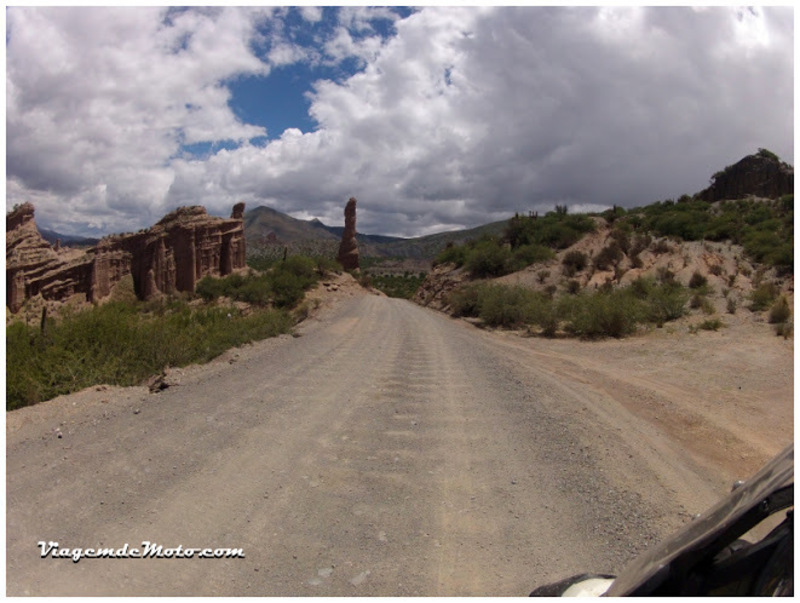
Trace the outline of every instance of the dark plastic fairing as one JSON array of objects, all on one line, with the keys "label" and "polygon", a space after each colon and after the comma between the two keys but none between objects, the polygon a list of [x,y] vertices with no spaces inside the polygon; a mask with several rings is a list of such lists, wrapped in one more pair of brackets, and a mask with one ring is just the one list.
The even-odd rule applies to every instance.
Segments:
[{"label": "dark plastic fairing", "polygon": [[745,533],[768,517],[793,506],[793,445],[790,445],[744,484],[675,535],[638,558],[617,577],[606,595],[611,596],[682,595],[779,595],[793,593],[793,512],[788,512],[782,523],[758,543],[750,544],[739,540]]},{"label": "dark plastic fairing", "polygon": [[[743,535],[769,517],[793,507],[793,445],[790,445],[745,483],[735,489],[725,498],[674,535],[637,558],[616,577],[604,596],[658,596],[703,595],[728,596],[748,595],[755,596],[791,596],[793,592],[793,511],[788,511],[778,526],[758,542],[751,543],[741,539]],[[592,578],[613,577],[583,574],[556,583],[536,588],[530,596],[560,596],[571,586]]]}]

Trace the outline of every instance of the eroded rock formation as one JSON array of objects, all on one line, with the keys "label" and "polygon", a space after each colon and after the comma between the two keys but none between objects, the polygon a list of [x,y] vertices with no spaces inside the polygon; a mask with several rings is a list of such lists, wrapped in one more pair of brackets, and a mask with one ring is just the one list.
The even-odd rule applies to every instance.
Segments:
[{"label": "eroded rock formation", "polygon": [[246,250],[242,217],[244,209],[244,203],[235,205],[230,219],[209,216],[203,206],[182,207],[167,215],[153,227],[134,234],[112,235],[101,240],[96,246],[84,251],[61,248],[57,251],[41,237],[35,224],[33,206],[27,202],[7,215],[7,307],[15,313],[26,300],[40,294],[44,300],[62,301],[76,294],[84,294],[88,302],[98,301],[109,295],[113,286],[123,277],[131,273],[136,294],[141,299],[149,299],[155,296],[180,291],[194,291],[197,281],[207,275],[222,276],[244,267]]},{"label": "eroded rock formation", "polygon": [[696,195],[704,201],[713,202],[721,200],[732,200],[752,196],[774,199],[793,192],[793,168],[768,151],[762,150],[756,154],[747,156],[736,163],[715,174],[711,186]]},{"label": "eroded rock formation", "polygon": [[338,253],[337,259],[345,270],[354,270],[359,268],[359,253],[356,238],[356,199],[351,196],[345,208],[345,225]]}]

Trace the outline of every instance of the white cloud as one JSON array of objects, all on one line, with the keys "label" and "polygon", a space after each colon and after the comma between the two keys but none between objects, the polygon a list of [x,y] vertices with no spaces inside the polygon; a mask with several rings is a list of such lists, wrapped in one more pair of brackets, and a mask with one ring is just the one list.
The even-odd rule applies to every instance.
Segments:
[{"label": "white cloud", "polygon": [[77,210],[90,201],[100,215],[105,207],[116,209],[105,224],[111,226],[156,217],[165,210],[165,198],[174,174],[167,161],[184,144],[228,139],[243,140],[262,134],[264,129],[240,123],[227,105],[231,93],[219,82],[240,73],[266,73],[268,68],[249,51],[248,43],[253,31],[255,14],[230,10],[170,12],[160,9],[22,9],[8,10],[7,75],[8,179],[16,184],[7,190],[11,203],[27,190],[45,190],[71,202],[58,204],[64,220],[74,226],[90,218]]},{"label": "white cloud", "polygon": [[[132,223],[137,212],[143,226],[176,204],[201,203],[222,214],[239,200],[340,223],[343,204],[351,194],[359,199],[359,227],[361,231],[410,235],[497,220],[512,213],[563,204],[576,208],[642,204],[703,189],[713,172],[764,146],[793,162],[793,34],[791,9],[760,9],[738,15],[734,9],[601,8],[424,8],[402,20],[388,9],[353,8],[340,11],[337,29],[316,48],[298,46],[273,17],[286,14],[220,9],[176,12],[136,9],[124,15],[114,11],[9,10],[8,77],[9,201],[35,193],[45,207],[68,206],[67,223],[95,213],[106,226]],[[262,147],[246,142],[264,131],[235,119],[225,81],[237,74],[267,74],[270,67],[299,61],[340,63],[349,57],[360,60],[364,70],[342,81],[320,80],[313,85],[310,113],[320,128],[306,134],[292,128]],[[237,140],[242,145],[199,160],[175,156],[182,142]],[[397,35],[384,39],[374,27],[376,16],[392,19]],[[262,42],[270,36],[266,63],[253,54],[252,41]],[[315,24],[322,13],[304,11],[303,18]]]},{"label": "white cloud", "polygon": [[298,9],[305,20],[312,23],[316,23],[322,20],[323,16],[323,10],[321,7],[301,6]]}]

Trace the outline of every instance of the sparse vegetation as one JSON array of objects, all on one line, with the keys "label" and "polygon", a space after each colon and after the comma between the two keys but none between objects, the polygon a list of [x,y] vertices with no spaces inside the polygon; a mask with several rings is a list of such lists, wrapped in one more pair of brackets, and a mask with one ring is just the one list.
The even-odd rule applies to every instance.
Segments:
[{"label": "sparse vegetation", "polygon": [[409,299],[413,297],[417,290],[424,280],[426,276],[424,272],[417,274],[412,274],[407,271],[402,274],[371,274],[372,286],[383,292],[390,297]]},{"label": "sparse vegetation", "polygon": [[502,237],[485,236],[478,240],[468,242],[463,245],[449,245],[435,258],[434,265],[450,262],[459,267],[464,266],[473,278],[484,278],[501,276],[533,264],[551,259],[554,255],[554,250],[567,248],[579,240],[584,234],[594,231],[595,227],[594,221],[588,216],[583,214],[569,215],[564,206],[559,206],[556,211],[547,213],[543,218],[536,215],[523,216],[517,215],[509,220]]},{"label": "sparse vegetation", "polygon": [[576,250],[566,252],[562,260],[563,270],[563,274],[568,277],[571,277],[585,269],[588,264],[588,258],[586,254]]},{"label": "sparse vegetation", "polygon": [[620,289],[608,288],[595,293],[579,292],[558,297],[520,287],[486,283],[469,284],[452,291],[448,301],[454,316],[478,317],[489,326],[538,326],[544,336],[554,336],[560,327],[566,333],[583,338],[622,337],[632,334],[640,323],[655,323],[659,325],[684,315],[689,292],[678,284],[658,284],[652,279],[639,278],[629,287]]},{"label": "sparse vegetation", "polygon": [[607,292],[589,293],[568,297],[560,299],[560,313],[566,319],[565,330],[569,333],[584,338],[614,337],[619,338],[634,333],[643,316],[642,302],[625,289],[618,289]]},{"label": "sparse vegetation", "polygon": [[483,278],[502,275],[510,272],[510,264],[512,257],[511,249],[501,244],[497,239],[491,238],[486,238],[474,244],[465,257],[464,266],[474,278]]},{"label": "sparse vegetation", "polygon": [[791,316],[791,311],[786,296],[782,295],[778,299],[772,306],[770,310],[768,319],[770,324],[774,324],[785,323]]},{"label": "sparse vegetation", "polygon": [[767,310],[773,302],[777,296],[779,291],[778,287],[772,282],[760,283],[750,295],[751,304],[750,306],[750,310],[756,312]]},{"label": "sparse vegetation", "polygon": [[[267,273],[249,275],[233,274],[223,278],[204,278],[196,285],[197,296],[208,303],[197,306],[184,296],[146,302],[130,301],[113,301],[81,311],[64,310],[60,320],[48,319],[44,330],[16,321],[7,326],[7,411],[82,389],[95,384],[135,385],[167,366],[177,367],[210,360],[229,348],[286,332],[307,312],[308,308],[297,307],[307,289],[314,284],[328,264],[321,260],[299,256],[294,256],[275,263]],[[249,310],[243,311],[232,305],[216,302],[222,297],[251,304]]]},{"label": "sparse vegetation", "polygon": [[793,323],[789,321],[790,322],[777,323],[775,326],[775,332],[777,336],[781,336],[785,339],[787,339],[793,335]]},{"label": "sparse vegetation", "polygon": [[611,270],[623,259],[623,253],[619,246],[616,242],[613,242],[599,251],[593,259],[594,267],[598,270]]},{"label": "sparse vegetation", "polygon": [[690,327],[689,332],[692,333],[697,333],[698,330],[718,331],[721,327],[725,326],[723,322],[718,318],[714,318],[705,320],[695,326]]},{"label": "sparse vegetation", "polygon": [[210,360],[231,347],[287,332],[294,323],[288,313],[282,310],[260,309],[246,315],[231,307],[213,306],[192,307],[185,301],[172,300],[147,304],[115,302],[68,315],[57,322],[49,319],[44,336],[39,329],[20,322],[11,323],[7,329],[7,411],[82,389],[100,383],[119,385],[135,385],[167,366],[178,367],[192,363]]},{"label": "sparse vegetation", "polygon": [[708,282],[706,277],[699,273],[700,272],[695,271],[692,275],[690,279],[688,284],[689,288],[694,289],[698,289],[706,287]]},{"label": "sparse vegetation", "polygon": [[[677,203],[669,200],[630,210],[614,224],[629,224],[637,231],[684,241],[729,241],[743,246],[746,254],[753,260],[777,268],[780,274],[790,274],[793,270],[793,195],[787,195],[776,200],[746,199],[721,202],[714,204],[688,197]],[[662,238],[650,248],[657,254],[666,253],[669,246]]]},{"label": "sparse vegetation", "polygon": [[279,308],[292,308],[303,298],[304,292],[316,283],[323,270],[317,260],[303,256],[291,256],[286,260],[273,263],[272,268],[264,274],[245,276],[238,274],[233,274],[223,278],[206,277],[197,283],[196,292],[207,302],[224,296],[237,301],[241,301],[263,307],[270,304]]}]

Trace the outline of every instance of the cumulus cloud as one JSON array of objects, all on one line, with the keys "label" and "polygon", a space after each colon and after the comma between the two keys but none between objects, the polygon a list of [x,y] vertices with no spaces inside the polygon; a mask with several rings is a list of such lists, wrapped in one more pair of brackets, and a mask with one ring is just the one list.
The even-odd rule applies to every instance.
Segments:
[{"label": "cumulus cloud", "polygon": [[79,225],[86,220],[87,203],[100,214],[112,207],[110,224],[135,226],[163,212],[166,195],[174,176],[169,160],[185,144],[223,140],[242,141],[264,133],[262,128],[239,122],[228,105],[230,94],[223,81],[240,73],[267,73],[268,69],[248,48],[256,16],[231,10],[197,11],[171,11],[164,9],[25,9],[8,11],[7,58],[7,171],[9,181],[16,183],[8,192],[19,190],[47,191],[53,195],[62,222]]},{"label": "cumulus cloud", "polygon": [[[403,18],[391,10],[356,7],[338,11],[336,26],[313,46],[301,45],[282,27],[283,9],[248,10],[10,9],[8,13],[8,203],[34,196],[59,215],[62,225],[76,227],[89,217],[110,230],[143,225],[178,204],[200,203],[221,214],[238,200],[341,224],[343,203],[351,194],[359,198],[359,228],[363,231],[408,236],[502,219],[515,211],[551,209],[556,202],[576,208],[638,205],[702,189],[713,172],[764,146],[793,162],[793,9],[589,8],[423,8]],[[241,74],[267,77],[272,67],[295,63],[336,64],[355,59],[360,70],[347,78],[317,80],[310,91],[310,115],[319,125],[312,133],[290,128],[263,145],[252,142],[266,132],[236,119],[227,82]],[[181,152],[183,144],[234,141],[207,157],[193,158]],[[301,19],[313,24],[321,21],[322,11],[303,10]],[[380,21],[393,24],[391,36],[377,30]]]}]

